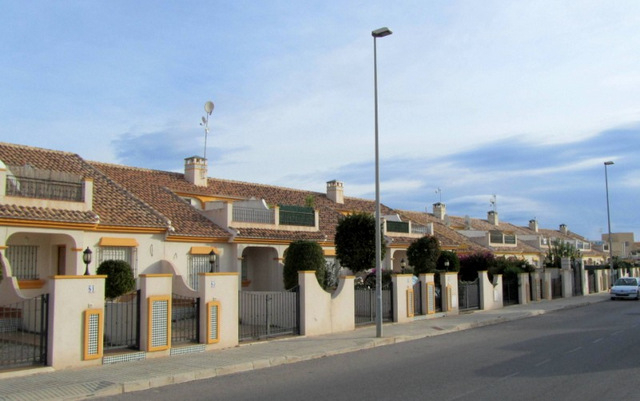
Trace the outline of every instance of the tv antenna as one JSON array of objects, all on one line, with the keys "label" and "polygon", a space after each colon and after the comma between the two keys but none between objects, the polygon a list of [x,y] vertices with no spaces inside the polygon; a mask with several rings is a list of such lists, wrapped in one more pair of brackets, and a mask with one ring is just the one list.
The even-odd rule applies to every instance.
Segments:
[{"label": "tv antenna", "polygon": [[208,134],[210,130],[208,124],[209,117],[212,113],[214,108],[214,103],[211,101],[207,101],[204,106],[204,109],[206,113],[206,115],[201,118],[202,123],[201,121],[200,125],[204,127],[205,132],[204,151],[204,159],[206,159],[207,139]]},{"label": "tv antenna", "polygon": [[437,193],[439,197],[439,203],[442,203],[442,193],[441,188],[438,187],[435,191],[436,195]]},{"label": "tv antenna", "polygon": [[497,197],[494,193],[490,199],[490,204],[492,208],[493,212],[497,212]]}]

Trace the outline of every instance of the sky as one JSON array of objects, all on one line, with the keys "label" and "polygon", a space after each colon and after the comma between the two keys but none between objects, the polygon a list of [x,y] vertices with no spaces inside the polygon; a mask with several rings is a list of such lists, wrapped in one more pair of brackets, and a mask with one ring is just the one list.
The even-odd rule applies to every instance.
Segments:
[{"label": "sky", "polygon": [[327,180],[343,181],[346,196],[375,199],[374,63],[372,30],[388,26],[394,34],[377,40],[380,190],[382,203],[392,208],[431,212],[433,203],[442,201],[451,215],[485,218],[494,196],[500,220],[524,226],[534,217],[542,228],[558,229],[559,225],[595,241],[607,232],[607,181],[612,232],[633,232],[640,242],[640,157],[640,2],[633,0],[552,0],[508,1],[504,0],[292,1],[76,1],[0,1],[0,141],[72,152],[88,160],[180,172],[186,157],[205,154],[205,130],[200,124],[206,101],[214,101],[206,147],[210,177],[325,192]]}]

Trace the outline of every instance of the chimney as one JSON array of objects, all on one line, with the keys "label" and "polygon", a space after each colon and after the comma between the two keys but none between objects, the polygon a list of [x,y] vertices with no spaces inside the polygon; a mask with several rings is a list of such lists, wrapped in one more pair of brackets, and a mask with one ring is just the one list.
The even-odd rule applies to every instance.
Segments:
[{"label": "chimney", "polygon": [[488,214],[487,218],[488,222],[498,227],[499,223],[498,213],[499,212],[491,210],[493,211],[489,211]]},{"label": "chimney", "polygon": [[559,228],[561,233],[567,235],[568,233],[568,228],[566,224],[560,224]]},{"label": "chimney", "polygon": [[434,204],[433,205],[433,213],[436,218],[440,220],[444,220],[446,213],[446,206],[444,203],[438,202]]},{"label": "chimney", "polygon": [[327,182],[327,198],[338,204],[344,204],[344,190],[342,182],[336,180],[332,180]]},{"label": "chimney", "polygon": [[538,223],[536,219],[533,219],[529,221],[529,229],[537,233],[539,231],[538,228]]},{"label": "chimney", "polygon": [[184,176],[186,180],[192,184],[199,186],[207,186],[207,159],[197,156],[193,156],[185,159],[185,169]]}]

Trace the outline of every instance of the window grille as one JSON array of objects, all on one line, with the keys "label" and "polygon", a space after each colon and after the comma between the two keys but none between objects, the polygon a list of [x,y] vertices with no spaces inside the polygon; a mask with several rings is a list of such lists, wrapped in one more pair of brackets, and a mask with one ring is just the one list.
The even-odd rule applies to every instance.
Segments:
[{"label": "window grille", "polygon": [[209,260],[209,255],[190,255],[189,259],[188,270],[188,276],[189,284],[194,290],[198,290],[198,277],[199,273],[205,273],[209,272],[211,268]]},{"label": "window grille", "polygon": [[38,254],[38,246],[32,245],[10,245],[6,251],[6,256],[12,268],[13,276],[20,280],[35,280],[39,278],[38,273],[38,262],[37,258]]},{"label": "window grille", "polygon": [[137,248],[133,247],[113,247],[110,246],[106,247],[98,247],[98,254],[96,262],[96,266],[100,266],[101,263],[107,260],[118,260],[127,262],[131,267],[134,277],[138,277],[137,266],[137,261],[136,254]]}]

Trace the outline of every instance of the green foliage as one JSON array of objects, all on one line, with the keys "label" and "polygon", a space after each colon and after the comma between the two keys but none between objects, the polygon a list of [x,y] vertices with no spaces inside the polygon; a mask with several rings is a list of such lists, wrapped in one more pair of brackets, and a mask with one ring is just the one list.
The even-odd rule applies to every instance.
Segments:
[{"label": "green foliage", "polygon": [[407,256],[409,265],[413,267],[416,274],[428,273],[435,272],[437,268],[437,262],[441,252],[437,238],[433,236],[425,236],[416,240],[410,244],[407,250]]},{"label": "green foliage", "polygon": [[105,283],[105,298],[109,299],[113,299],[132,291],[135,289],[135,279],[129,263],[119,260],[106,260],[100,264],[97,270],[97,275],[106,275],[107,277]]},{"label": "green foliage", "polygon": [[321,285],[325,282],[326,271],[324,254],[322,248],[318,243],[311,241],[299,240],[291,243],[285,253],[283,273],[283,277],[285,289],[291,289],[298,285],[298,271],[315,271]]},{"label": "green foliage", "polygon": [[[440,256],[437,262],[437,271],[457,272],[461,271],[460,270],[460,260],[458,256],[455,252],[449,251],[441,251]],[[449,261],[449,267],[445,266],[445,261]]]},{"label": "green foliage", "polygon": [[568,257],[574,260],[580,257],[579,251],[577,249],[573,244],[560,240],[555,240],[551,241],[549,245],[549,249],[545,259],[545,266],[550,267],[554,267],[561,268],[561,259],[564,257]]},{"label": "green foliage", "polygon": [[305,206],[311,208],[315,208],[315,196],[310,194],[305,197]]},{"label": "green foliage", "polygon": [[517,277],[518,274],[527,272],[531,272],[536,269],[525,260],[514,258],[509,258],[499,257],[495,259],[495,265],[491,267],[490,274],[502,274],[504,279],[511,279]]},{"label": "green foliage", "polygon": [[[336,249],[336,256],[342,266],[349,268],[354,274],[375,267],[375,233],[376,229],[374,216],[366,213],[355,213],[341,219],[337,227],[334,241]],[[386,245],[381,231],[381,259],[384,259],[386,251]]]},{"label": "green foliage", "polygon": [[491,270],[497,264],[494,255],[489,252],[477,252],[469,255],[464,255],[460,257],[460,280],[465,281],[473,281],[478,278],[478,271],[488,271],[491,275]]}]

